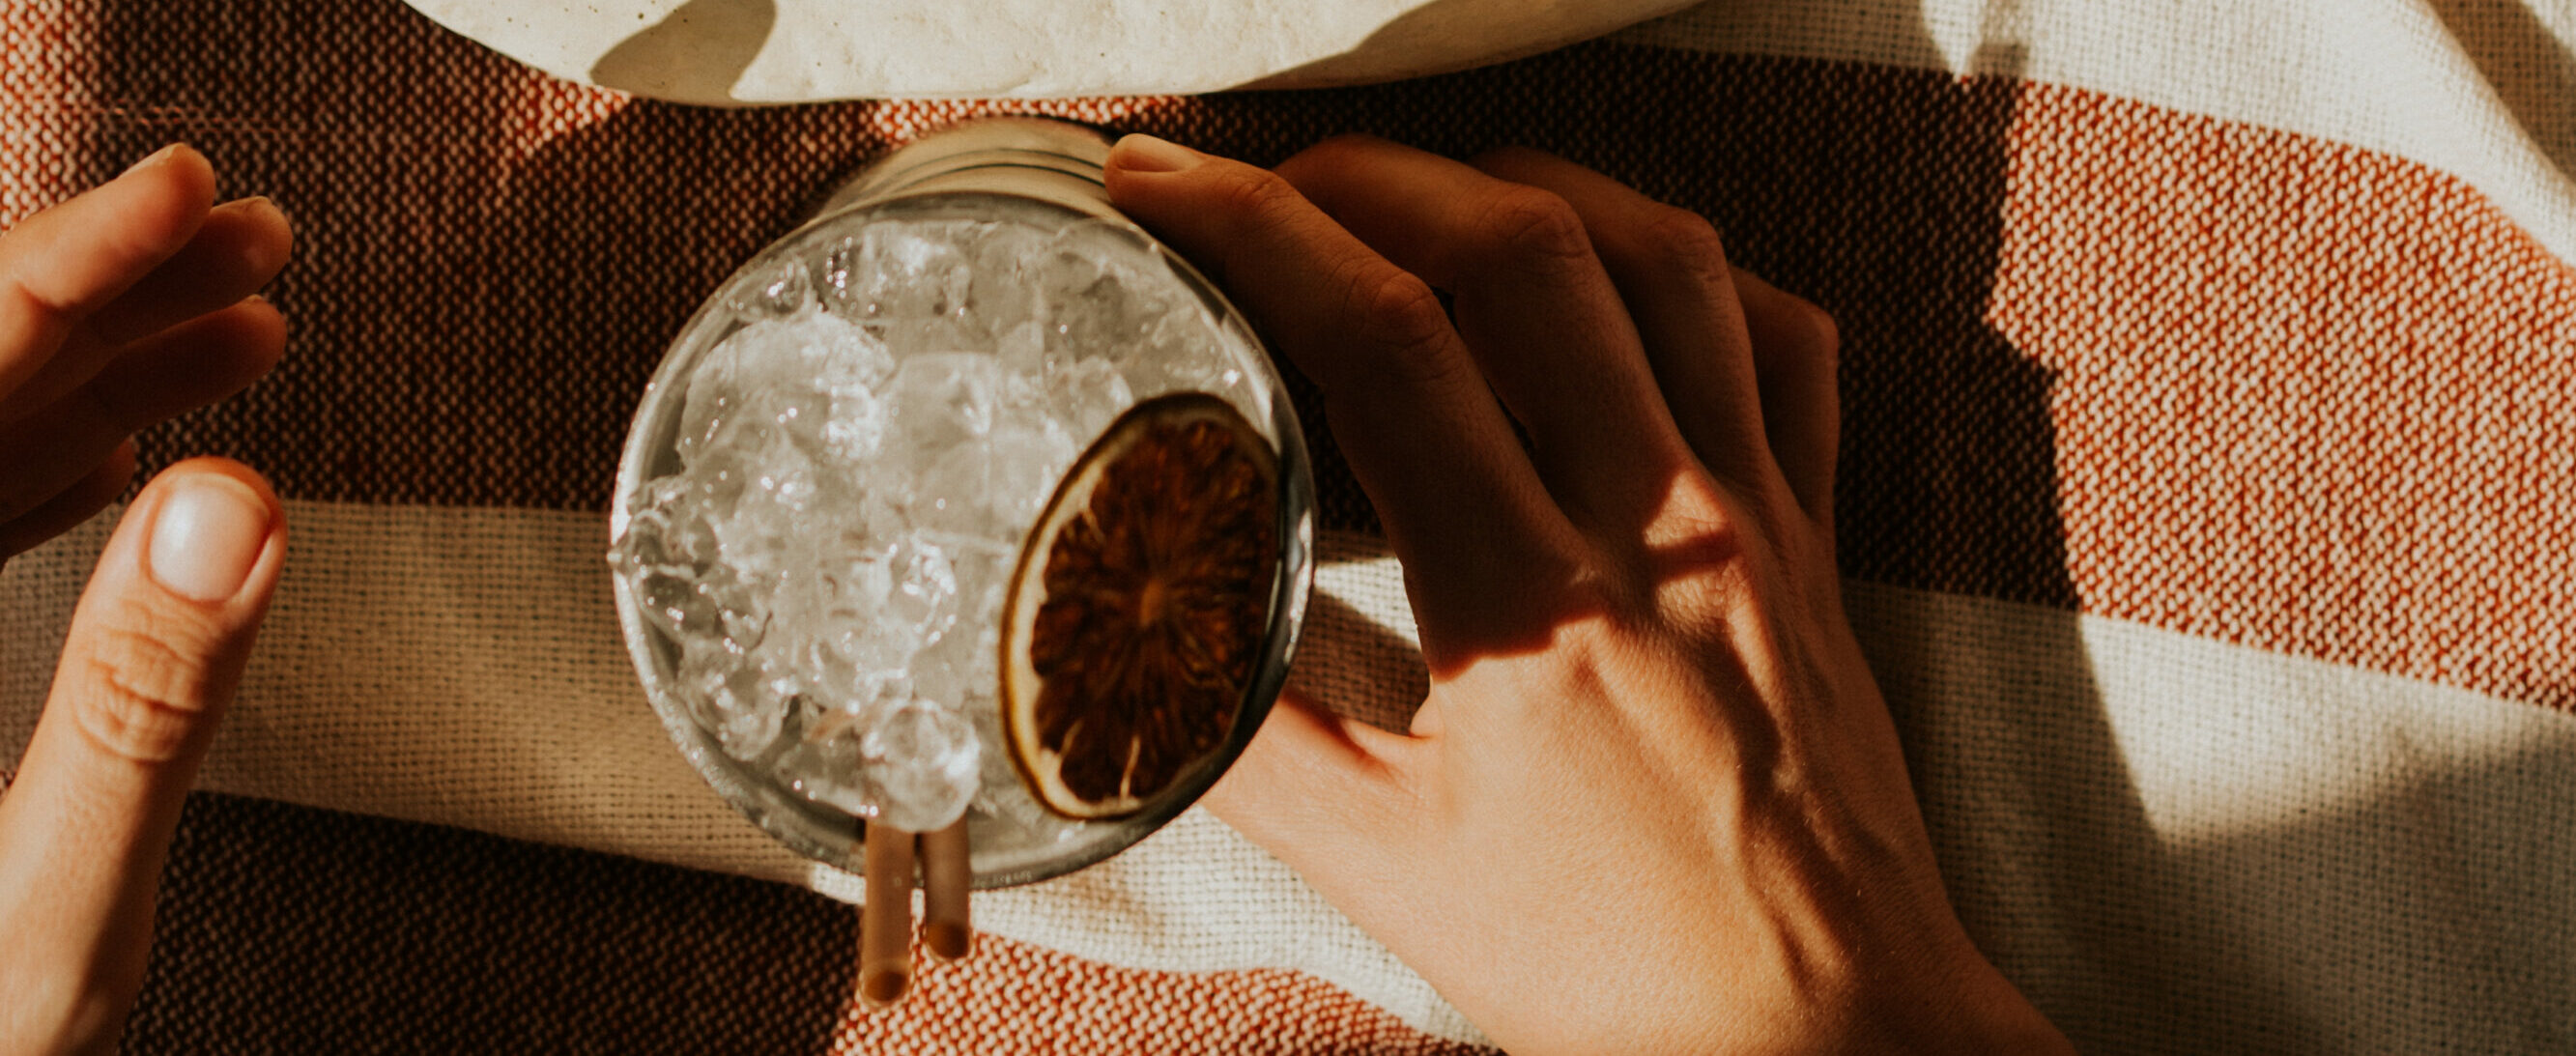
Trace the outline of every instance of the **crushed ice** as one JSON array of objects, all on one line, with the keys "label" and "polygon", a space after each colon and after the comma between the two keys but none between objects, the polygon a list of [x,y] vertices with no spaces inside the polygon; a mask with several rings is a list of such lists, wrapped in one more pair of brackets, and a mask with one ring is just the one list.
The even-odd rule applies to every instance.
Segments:
[{"label": "crushed ice", "polygon": [[810,801],[914,831],[944,827],[970,808],[1026,841],[1068,838],[1077,826],[1052,817],[1025,794],[999,740],[997,660],[1001,598],[1019,545],[1057,480],[1116,415],[1142,398],[1186,387],[1256,404],[1236,349],[1206,308],[1158,270],[1130,234],[1087,220],[1057,231],[1012,221],[881,220],[802,259],[785,258],[736,278],[720,300],[741,324],[700,359],[686,385],[675,447],[682,469],[641,484],[610,558],[649,624],[679,645],[675,694],[718,746]]}]

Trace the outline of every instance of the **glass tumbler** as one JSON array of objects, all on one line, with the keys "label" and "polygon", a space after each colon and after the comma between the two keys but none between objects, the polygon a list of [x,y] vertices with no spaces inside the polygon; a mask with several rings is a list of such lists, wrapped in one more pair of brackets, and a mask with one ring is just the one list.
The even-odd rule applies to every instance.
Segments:
[{"label": "glass tumbler", "polygon": [[[810,220],[762,250],[711,294],[671,344],[641,399],[621,455],[611,519],[619,616],[627,648],[652,707],[683,756],[720,796],[799,855],[857,873],[871,805],[832,776],[832,750],[866,686],[894,686],[964,717],[981,745],[979,789],[967,814],[975,887],[984,890],[1056,877],[1113,856],[1175,818],[1216,780],[1254,735],[1284,682],[1311,586],[1313,488],[1300,426],[1266,349],[1242,316],[1203,275],[1110,205],[1101,179],[1110,141],[1087,126],[1010,117],[963,122],[887,154],[840,185]],[[1019,780],[996,734],[998,687],[981,660],[997,637],[999,615],[979,604],[1016,555],[1006,529],[1031,512],[1029,466],[1061,468],[1070,434],[1151,397],[1174,390],[1211,391],[1237,409],[1277,454],[1277,555],[1264,635],[1223,745],[1133,815],[1083,822],[1055,816],[1006,783]],[[725,661],[671,616],[630,531],[670,531],[666,506],[691,458],[713,458],[706,407],[728,400],[757,401],[764,384],[795,390],[778,405],[829,419],[816,435],[859,452],[813,481],[742,493],[780,506],[776,547],[789,563],[765,579],[803,585],[816,571],[793,563],[814,538],[863,537],[937,574],[900,582],[881,607],[852,610],[859,623],[892,636],[916,618],[949,620],[897,675],[891,667],[863,683],[782,657],[751,680],[707,674]],[[801,389],[803,375],[759,376],[724,357],[778,333],[845,334],[849,340],[793,352],[811,373],[847,382],[822,397]],[[927,435],[939,428],[975,430],[1000,453],[1002,435],[1043,437],[975,469],[972,455],[928,460],[881,437]],[[710,625],[780,642],[792,585]],[[745,490],[774,487],[759,465],[747,463]],[[729,396],[707,395],[720,366]],[[976,404],[983,388],[1017,395]],[[983,519],[956,530],[969,506]]]}]

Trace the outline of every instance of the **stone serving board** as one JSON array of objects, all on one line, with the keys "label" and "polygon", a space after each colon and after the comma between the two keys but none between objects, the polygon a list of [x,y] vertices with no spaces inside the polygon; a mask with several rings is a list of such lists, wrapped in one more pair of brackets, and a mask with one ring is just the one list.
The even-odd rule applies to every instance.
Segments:
[{"label": "stone serving board", "polygon": [[1023,98],[1208,92],[1241,87],[1313,87],[1400,79],[1514,58],[1589,38],[1689,5],[1696,0],[558,0],[406,0],[431,19],[506,55],[562,78],[671,101],[728,106],[868,98]]}]

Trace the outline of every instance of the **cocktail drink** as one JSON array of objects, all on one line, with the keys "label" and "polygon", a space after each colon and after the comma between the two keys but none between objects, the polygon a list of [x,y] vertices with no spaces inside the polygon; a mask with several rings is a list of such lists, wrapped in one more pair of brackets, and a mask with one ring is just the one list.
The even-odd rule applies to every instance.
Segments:
[{"label": "cocktail drink", "polygon": [[888,156],[731,278],[674,341],[639,410],[620,466],[611,555],[626,638],[655,708],[685,755],[722,795],[793,849],[834,866],[858,869],[869,831],[931,832],[965,818],[975,887],[1006,886],[1070,872],[1125,848],[1187,807],[1247,742],[1282,682],[1307,591],[1311,492],[1298,424],[1259,340],[1206,280],[1109,207],[1097,181],[1107,143],[1093,131],[1048,121],[970,123]]}]

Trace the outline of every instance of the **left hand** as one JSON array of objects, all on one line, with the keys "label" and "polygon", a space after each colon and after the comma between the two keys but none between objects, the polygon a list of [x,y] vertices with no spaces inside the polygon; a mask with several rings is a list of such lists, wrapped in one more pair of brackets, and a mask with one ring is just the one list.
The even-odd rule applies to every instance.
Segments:
[{"label": "left hand", "polygon": [[[47,706],[0,804],[0,1053],[112,1052],[143,978],[162,863],[187,791],[244,666],[285,556],[282,507],[264,480],[240,464],[204,458],[170,467],[140,493],[106,547],[72,622]],[[203,156],[182,145],[157,154],[108,184],[28,219],[0,238],[0,562],[84,521],[123,493],[135,468],[132,432],[236,392],[267,372],[282,355],[286,325],[275,307],[253,295],[286,264],[291,240],[284,215],[262,198],[214,205],[215,173]]]}]

